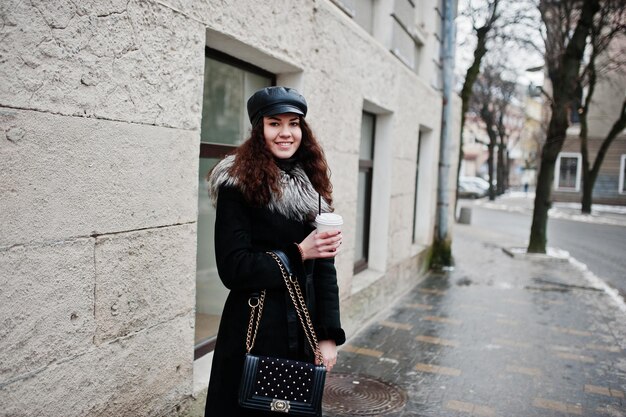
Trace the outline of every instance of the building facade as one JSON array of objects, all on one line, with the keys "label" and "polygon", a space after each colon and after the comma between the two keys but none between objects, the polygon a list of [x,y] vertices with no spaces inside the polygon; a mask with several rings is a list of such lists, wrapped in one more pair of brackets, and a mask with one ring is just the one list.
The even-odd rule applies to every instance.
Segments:
[{"label": "building facade", "polygon": [[[349,335],[418,281],[425,270],[434,233],[442,103],[440,58],[441,10],[438,1],[386,0],[358,1],[303,0],[295,2],[140,0],[22,2],[10,0],[0,5],[3,20],[0,68],[0,158],[3,167],[0,177],[0,308],[3,324],[0,334],[0,416],[151,416],[173,414],[208,383],[208,368],[225,293],[216,274],[212,243],[213,209],[208,200],[205,175],[218,160],[244,140],[249,130],[244,101],[253,91],[267,85],[285,85],[300,90],[309,102],[308,120],[322,144],[331,168],[336,212],[344,216],[344,249],[337,259],[343,324]],[[454,103],[453,132],[458,132],[460,103]]]},{"label": "building facade", "polygon": [[[592,166],[607,135],[618,118],[625,100],[626,78],[625,74],[614,73],[599,81],[590,108],[588,118],[588,147],[590,166]],[[582,160],[580,132],[580,123],[575,120],[568,130],[568,134],[558,158],[555,166],[553,201],[570,202],[580,203],[582,199]],[[626,130],[623,130],[613,141],[607,151],[600,169],[593,189],[592,198],[593,203],[613,205],[626,205]]]},{"label": "building facade", "polygon": [[[597,82],[587,118],[588,124],[588,151],[590,168],[592,167],[603,142],[623,111],[626,101],[626,73],[623,60],[620,60],[626,47],[626,35],[613,38],[606,51],[597,60],[596,66],[600,68]],[[570,116],[571,125],[568,130],[566,139],[556,162],[553,189],[553,201],[581,203],[583,191],[581,141],[580,136],[580,123],[576,109],[572,109]],[[622,130],[615,138],[606,152],[593,188],[592,197],[593,204],[626,205],[626,130]],[[604,69],[606,57],[608,53],[615,57],[615,64]],[[587,86],[582,90],[587,93]]]}]

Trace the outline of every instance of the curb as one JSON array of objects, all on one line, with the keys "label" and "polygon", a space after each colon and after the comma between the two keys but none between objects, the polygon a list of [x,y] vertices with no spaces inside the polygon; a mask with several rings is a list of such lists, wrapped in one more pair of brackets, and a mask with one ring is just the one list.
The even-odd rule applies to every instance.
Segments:
[{"label": "curb", "polygon": [[523,259],[544,261],[561,262],[568,262],[571,257],[568,251],[549,247],[545,254],[541,253],[526,253],[526,247],[502,247],[503,252],[515,259]]}]

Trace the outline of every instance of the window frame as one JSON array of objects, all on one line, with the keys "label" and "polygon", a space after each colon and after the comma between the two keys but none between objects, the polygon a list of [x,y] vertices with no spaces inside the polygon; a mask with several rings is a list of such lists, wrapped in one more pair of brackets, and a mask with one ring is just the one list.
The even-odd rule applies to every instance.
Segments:
[{"label": "window frame", "polygon": [[[558,156],[556,161],[554,175],[555,175],[554,182],[554,187],[555,191],[562,192],[580,192],[581,179],[582,173],[582,154],[575,152],[561,152]],[[576,158],[577,160],[576,174],[575,187],[573,188],[560,186],[560,171],[561,161],[563,157],[568,158]]]},{"label": "window frame", "polygon": [[[205,58],[210,58],[222,63],[265,77],[270,78],[272,87],[276,85],[276,75],[260,68],[254,65],[231,56],[221,51],[205,46]],[[200,141],[200,158],[223,158],[231,152],[235,150],[238,146],[234,145],[221,144],[210,142],[204,142]]]},{"label": "window frame", "polygon": [[[276,75],[260,68],[254,65],[231,56],[221,51],[205,46],[205,58],[209,58],[245,71],[269,78],[272,86],[275,86],[277,81]],[[199,159],[205,159],[216,158],[221,159],[236,149],[238,145],[229,145],[220,143],[206,142],[200,142]],[[194,342],[194,360],[198,359],[214,350],[217,337],[217,335],[203,340],[198,343]]]}]

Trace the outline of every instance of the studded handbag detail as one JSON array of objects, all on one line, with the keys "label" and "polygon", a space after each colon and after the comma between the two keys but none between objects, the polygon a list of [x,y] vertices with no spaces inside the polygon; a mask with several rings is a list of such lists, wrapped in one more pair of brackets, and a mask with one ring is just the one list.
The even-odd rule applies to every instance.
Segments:
[{"label": "studded handbag detail", "polygon": [[[239,405],[245,408],[284,413],[297,416],[321,416],[322,401],[326,372],[324,365],[316,365],[311,363],[287,359],[253,355],[251,351],[254,345],[263,309],[265,298],[265,289],[258,297],[252,297],[249,301],[251,311],[246,340],[246,354],[239,392]],[[309,344],[319,363],[323,362],[317,338],[297,279],[287,270],[288,266],[283,264],[278,255],[273,252],[267,252],[279,265],[290,296]]]}]

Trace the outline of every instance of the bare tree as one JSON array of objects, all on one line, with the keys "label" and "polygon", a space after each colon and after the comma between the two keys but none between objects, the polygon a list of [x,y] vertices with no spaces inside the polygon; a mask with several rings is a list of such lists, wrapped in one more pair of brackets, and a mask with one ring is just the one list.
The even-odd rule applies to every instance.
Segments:
[{"label": "bare tree", "polygon": [[619,72],[623,73],[626,66],[625,52],[615,43],[621,43],[626,33],[626,3],[622,0],[604,0],[601,9],[593,23],[590,33],[588,47],[589,51],[587,60],[578,83],[578,91],[583,97],[573,111],[578,111],[580,123],[580,138],[582,161],[582,190],[581,213],[591,213],[593,188],[605,156],[611,144],[618,135],[626,126],[626,96],[625,96],[616,120],[608,134],[603,139],[594,161],[590,161],[589,150],[589,134],[588,117],[590,109],[594,104],[593,98],[598,82]]},{"label": "bare tree", "polygon": [[[470,103],[474,85],[480,74],[483,61],[490,50],[498,50],[501,56],[516,49],[511,47],[511,43],[518,47],[528,42],[527,29],[533,25],[528,23],[536,20],[528,8],[533,5],[532,0],[494,0],[480,1],[466,0],[461,7],[460,15],[469,21],[471,26],[473,53],[472,60],[463,77],[463,83],[460,93],[462,104],[459,164],[457,169],[460,169],[463,158],[463,137],[466,115],[470,107]],[[457,184],[461,172],[457,171]]]},{"label": "bare tree", "polygon": [[470,0],[468,0],[465,9],[461,11],[461,14],[469,18],[472,24],[472,32],[476,37],[476,43],[473,54],[473,61],[466,71],[462,88],[460,93],[462,104],[461,119],[460,148],[457,172],[457,188],[458,186],[461,163],[464,157],[463,150],[463,133],[465,124],[466,114],[469,109],[474,85],[480,72],[481,63],[487,51],[488,42],[493,35],[497,22],[500,17],[499,7],[502,0],[490,0],[485,4],[477,6]]},{"label": "bare tree", "polygon": [[531,253],[546,253],[548,211],[551,204],[551,194],[556,160],[565,140],[568,126],[568,109],[576,97],[576,90],[587,39],[592,29],[595,15],[600,9],[600,0],[539,0],[539,7],[545,30],[543,34],[545,47],[545,59],[548,76],[551,82],[552,90],[550,105],[551,112],[546,141],[542,149],[541,162],[537,182],[531,231],[527,251]]},{"label": "bare tree", "polygon": [[496,195],[502,195],[509,187],[509,157],[508,150],[513,148],[516,141],[520,138],[523,127],[524,117],[520,112],[520,102],[519,89],[517,81],[509,81],[502,79],[500,83],[499,92],[499,98],[496,102],[498,110],[498,120],[496,126],[499,138],[498,147],[498,153],[496,175],[497,180]]},{"label": "bare tree", "polygon": [[[470,110],[479,116],[483,123],[489,140],[487,144],[488,152],[489,199],[494,200],[496,196],[503,193],[507,182],[506,175],[506,166],[508,162],[507,150],[509,138],[513,132],[509,111],[511,103],[517,90],[516,82],[504,79],[502,75],[504,67],[492,64],[485,67],[476,82],[470,104]],[[493,165],[497,159],[497,166]],[[495,181],[497,188],[493,186]],[[497,158],[495,153],[497,149]]]}]

